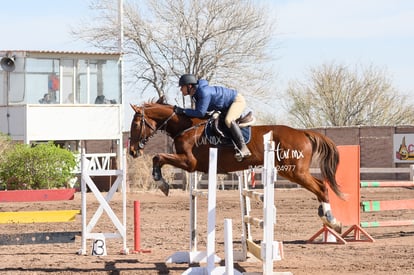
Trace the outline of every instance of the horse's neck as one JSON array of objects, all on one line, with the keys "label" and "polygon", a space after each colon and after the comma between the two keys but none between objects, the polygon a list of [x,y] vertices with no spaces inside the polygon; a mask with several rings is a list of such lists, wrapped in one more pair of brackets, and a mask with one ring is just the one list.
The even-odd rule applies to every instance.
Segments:
[{"label": "horse's neck", "polygon": [[189,132],[194,131],[200,128],[200,127],[204,127],[206,120],[204,119],[185,117],[187,116],[175,116],[169,121],[168,125],[167,130],[166,128],[168,134],[172,137],[178,136],[186,132]]},{"label": "horse's neck", "polygon": [[165,110],[165,112],[153,114],[150,115],[151,118],[156,122],[157,128],[163,128],[163,125],[165,128],[165,124],[169,124],[170,120],[171,122],[172,116],[171,118],[172,112],[166,112]]}]

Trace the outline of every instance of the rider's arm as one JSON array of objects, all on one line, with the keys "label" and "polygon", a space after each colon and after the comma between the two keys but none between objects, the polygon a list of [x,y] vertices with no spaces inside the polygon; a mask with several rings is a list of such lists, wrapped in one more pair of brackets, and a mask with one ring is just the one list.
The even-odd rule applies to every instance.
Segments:
[{"label": "rider's arm", "polygon": [[196,103],[195,109],[184,109],[185,116],[186,115],[192,117],[196,117],[201,118],[205,117],[206,114],[208,109],[211,98],[211,95],[209,94],[204,91],[200,91],[197,98]]}]

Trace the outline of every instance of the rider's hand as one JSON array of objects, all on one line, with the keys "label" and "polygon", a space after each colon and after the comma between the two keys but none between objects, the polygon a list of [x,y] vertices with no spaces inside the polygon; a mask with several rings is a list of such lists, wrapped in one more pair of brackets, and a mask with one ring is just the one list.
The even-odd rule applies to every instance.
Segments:
[{"label": "rider's hand", "polygon": [[173,110],[174,110],[175,113],[179,115],[184,114],[185,114],[185,113],[184,109],[175,105]]}]

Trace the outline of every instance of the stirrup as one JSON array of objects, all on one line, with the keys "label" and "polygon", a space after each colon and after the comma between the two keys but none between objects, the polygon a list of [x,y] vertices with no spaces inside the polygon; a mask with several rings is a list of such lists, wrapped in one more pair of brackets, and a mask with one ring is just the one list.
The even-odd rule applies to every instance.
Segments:
[{"label": "stirrup", "polygon": [[247,158],[251,156],[251,154],[250,150],[248,154],[244,154],[240,151],[242,150],[237,149],[237,151],[235,155],[234,156],[238,162],[240,162],[245,158]]}]

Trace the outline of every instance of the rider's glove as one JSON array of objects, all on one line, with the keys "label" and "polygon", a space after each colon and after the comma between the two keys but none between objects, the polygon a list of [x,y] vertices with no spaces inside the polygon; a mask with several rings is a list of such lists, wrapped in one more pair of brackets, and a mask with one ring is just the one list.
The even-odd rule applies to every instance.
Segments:
[{"label": "rider's glove", "polygon": [[185,113],[184,109],[175,105],[173,110],[174,110],[175,113],[179,115],[184,114],[185,114]]}]

